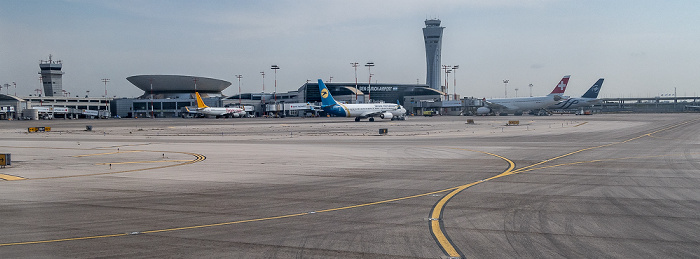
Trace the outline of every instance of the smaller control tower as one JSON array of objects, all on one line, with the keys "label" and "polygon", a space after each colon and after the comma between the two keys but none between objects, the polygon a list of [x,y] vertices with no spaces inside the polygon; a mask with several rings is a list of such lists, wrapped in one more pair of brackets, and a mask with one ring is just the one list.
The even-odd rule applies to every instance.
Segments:
[{"label": "smaller control tower", "polygon": [[62,64],[60,60],[56,61],[52,61],[52,55],[49,55],[49,61],[41,60],[40,65],[40,73],[44,90],[44,96],[58,96],[62,95],[62,75],[65,73],[61,71],[62,67]]}]

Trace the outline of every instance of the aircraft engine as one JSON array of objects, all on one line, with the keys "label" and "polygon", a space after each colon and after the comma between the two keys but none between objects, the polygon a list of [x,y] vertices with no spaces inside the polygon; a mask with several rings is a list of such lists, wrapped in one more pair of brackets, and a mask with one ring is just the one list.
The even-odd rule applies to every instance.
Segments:
[{"label": "aircraft engine", "polygon": [[392,113],[388,112],[382,114],[379,116],[383,119],[392,119],[394,117]]},{"label": "aircraft engine", "polygon": [[488,115],[493,111],[490,108],[486,107],[480,107],[476,110],[476,114],[479,115],[483,116],[484,115]]}]

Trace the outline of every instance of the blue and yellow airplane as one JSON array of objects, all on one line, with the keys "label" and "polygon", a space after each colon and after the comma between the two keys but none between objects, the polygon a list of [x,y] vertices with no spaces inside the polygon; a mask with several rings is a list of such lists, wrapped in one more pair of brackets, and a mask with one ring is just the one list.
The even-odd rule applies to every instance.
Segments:
[{"label": "blue and yellow airplane", "polygon": [[374,121],[374,117],[378,117],[382,119],[399,120],[405,120],[405,116],[406,112],[405,108],[398,104],[386,103],[354,104],[343,104],[338,102],[334,99],[326,86],[321,79],[318,79],[318,83],[322,101],[321,107],[326,113],[341,117],[355,117],[356,122],[363,118],[369,118],[369,122]]}]

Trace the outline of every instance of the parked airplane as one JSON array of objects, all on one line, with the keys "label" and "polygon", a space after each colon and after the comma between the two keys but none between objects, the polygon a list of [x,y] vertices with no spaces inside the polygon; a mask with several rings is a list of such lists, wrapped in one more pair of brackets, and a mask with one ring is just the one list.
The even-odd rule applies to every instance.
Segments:
[{"label": "parked airplane", "polygon": [[378,117],[383,119],[400,120],[405,120],[406,110],[400,104],[384,103],[358,104],[343,104],[338,102],[334,99],[326,86],[321,79],[318,79],[318,83],[322,102],[321,109],[330,114],[342,117],[355,117],[356,122],[363,118],[369,118],[369,121],[374,121],[374,117]]},{"label": "parked airplane", "polygon": [[559,102],[565,98],[561,97],[564,93],[570,77],[570,75],[565,75],[560,81],[550,94],[546,96],[536,97],[503,98],[497,99],[484,99],[487,105],[483,107],[478,108],[476,112],[477,115],[486,115],[497,111],[501,115],[506,114],[510,112],[516,115],[521,115],[525,111],[539,111],[538,114],[545,114],[544,109]]},{"label": "parked airplane", "polygon": [[191,111],[187,108],[188,112],[195,112],[200,113],[206,116],[215,116],[216,118],[223,117],[245,117],[246,113],[243,109],[239,108],[217,107],[210,107],[205,104],[204,103],[199,93],[195,91],[196,95],[197,107],[195,111]]},{"label": "parked airplane", "polygon": [[561,101],[558,103],[547,108],[550,109],[573,109],[585,107],[589,107],[593,105],[602,102],[597,97],[602,86],[604,78],[600,78],[590,89],[579,98],[571,98]]}]

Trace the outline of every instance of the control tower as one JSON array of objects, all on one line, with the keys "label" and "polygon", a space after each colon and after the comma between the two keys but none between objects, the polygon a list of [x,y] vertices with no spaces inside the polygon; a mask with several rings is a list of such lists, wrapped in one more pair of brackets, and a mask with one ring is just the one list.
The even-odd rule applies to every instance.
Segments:
[{"label": "control tower", "polygon": [[61,71],[62,67],[62,64],[60,60],[56,61],[52,61],[52,55],[49,55],[48,61],[42,60],[40,62],[40,71],[39,73],[41,76],[45,96],[62,96],[62,75],[65,73]]},{"label": "control tower", "polygon": [[441,21],[438,19],[425,20],[426,27],[423,30],[426,53],[426,63],[427,67],[426,84],[430,86],[430,88],[440,91],[441,89],[441,55],[442,35],[444,27],[440,27]]}]

